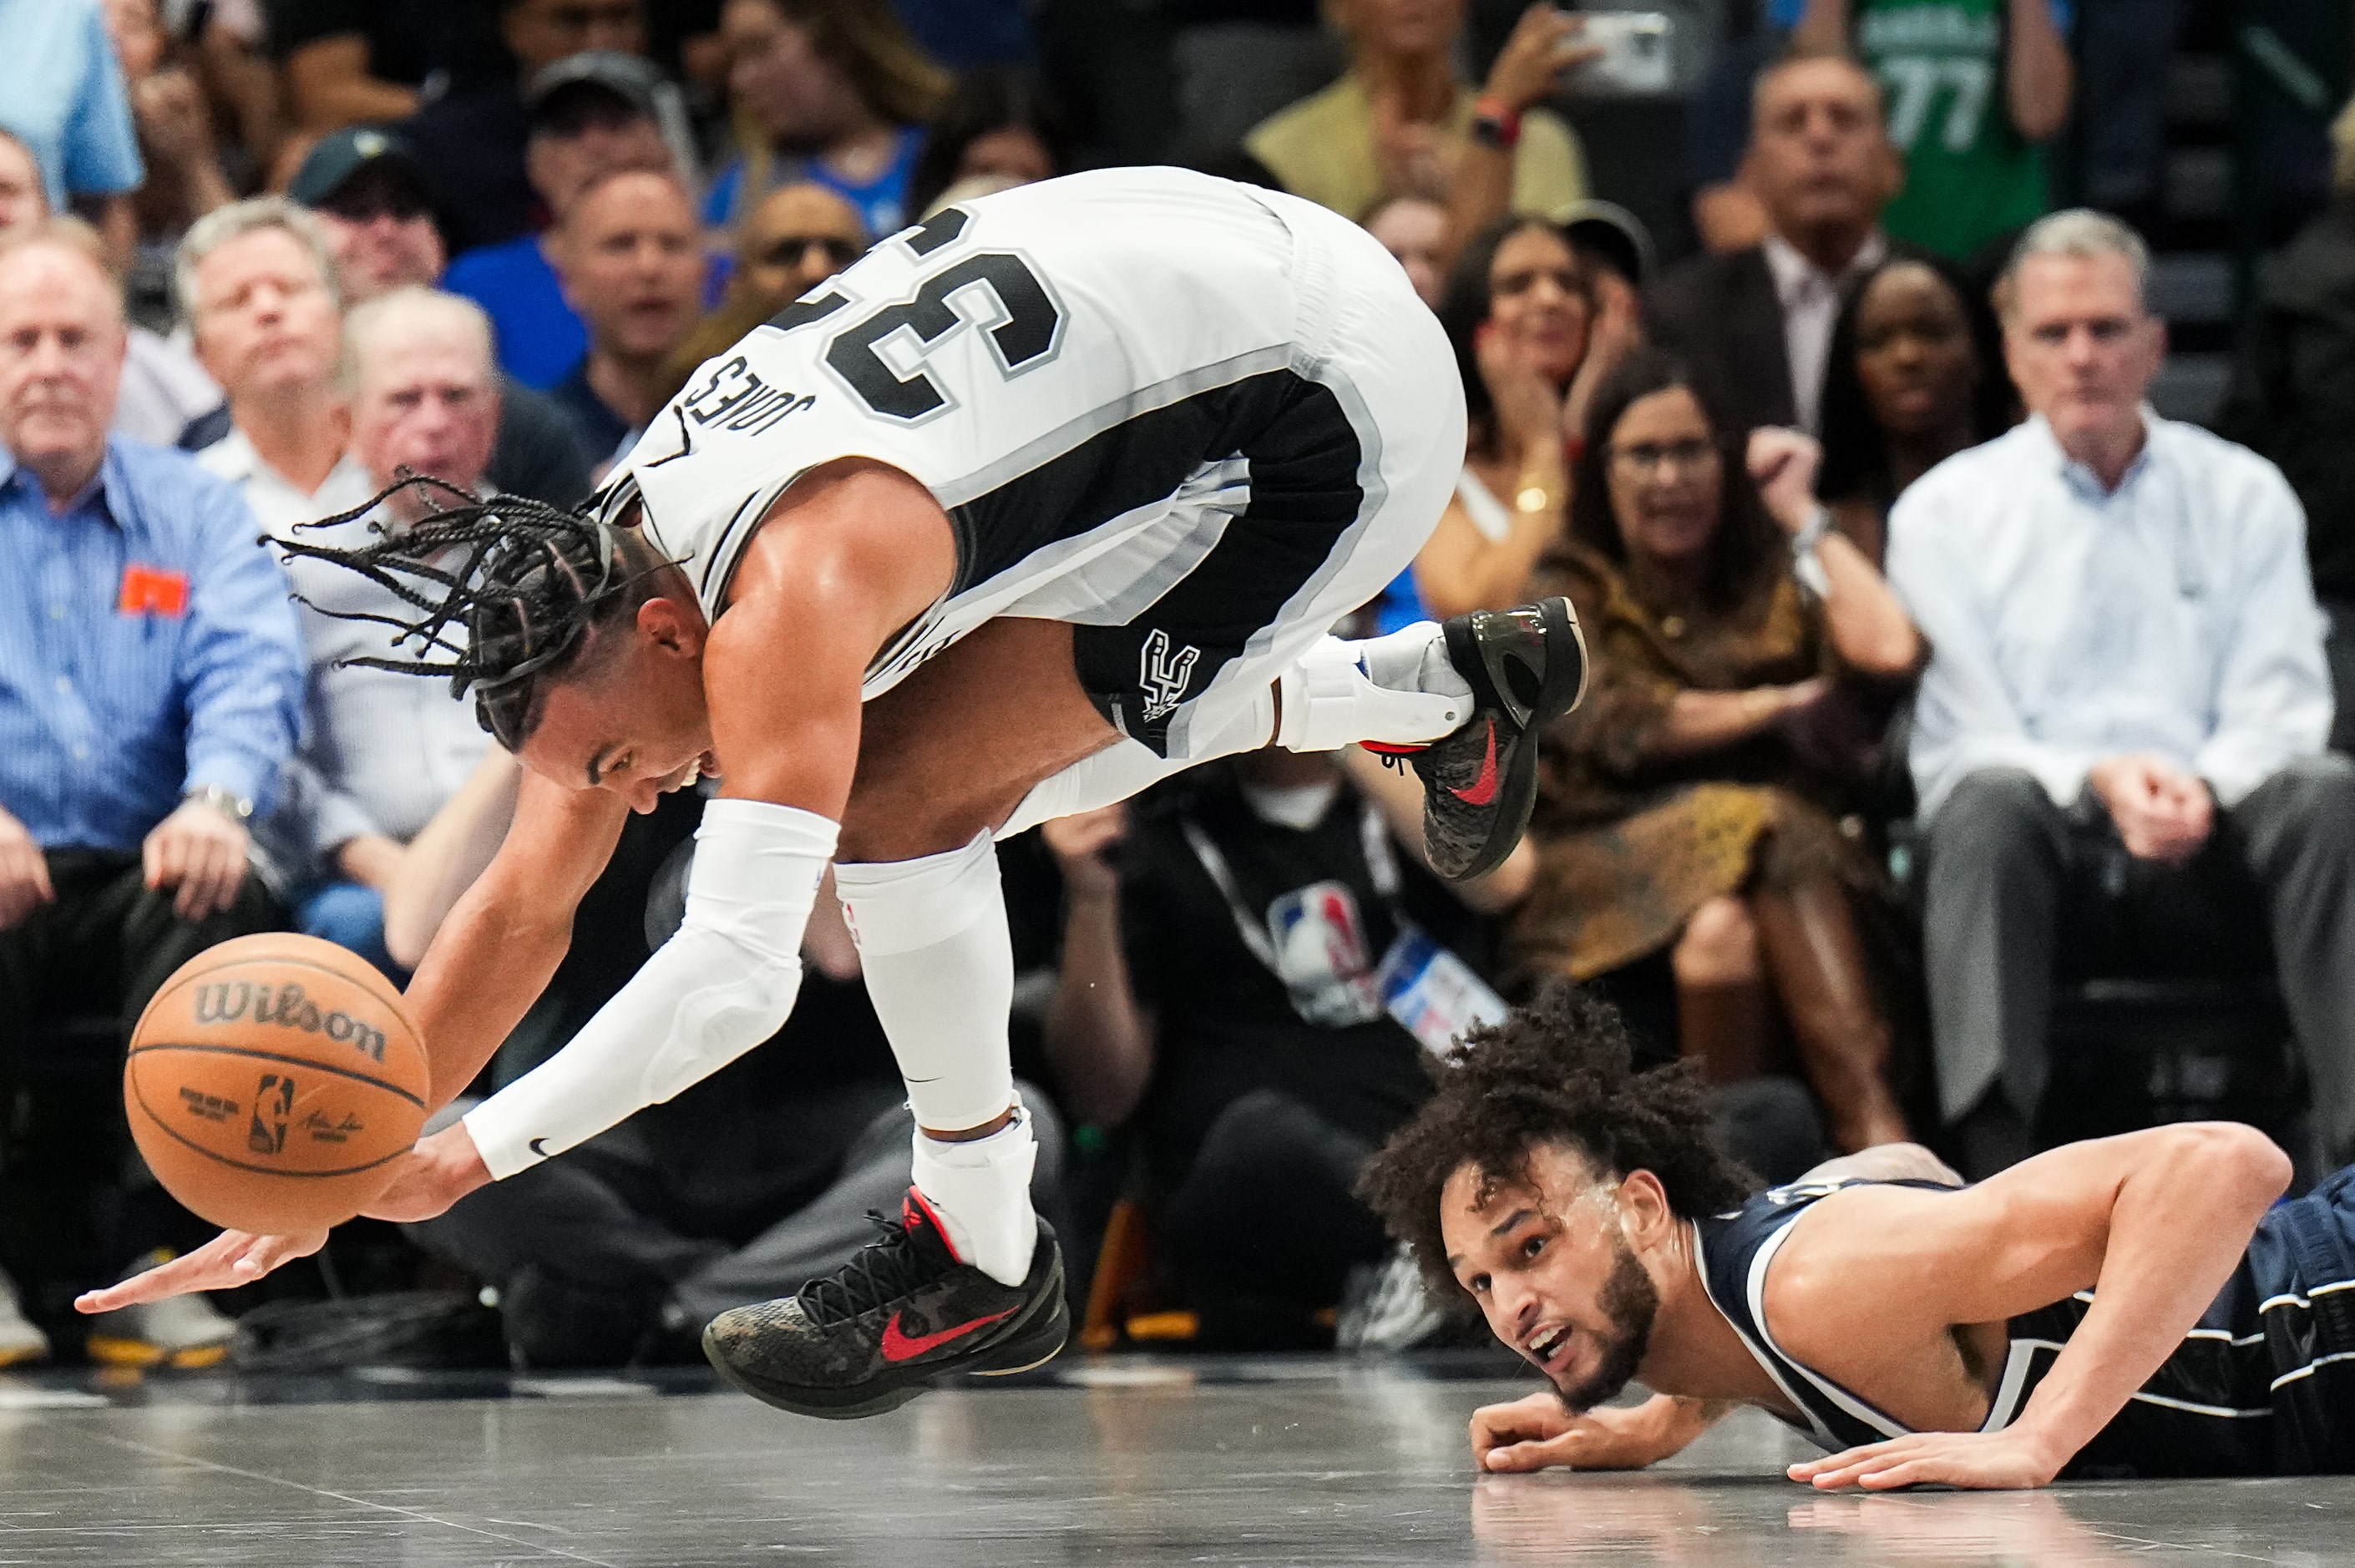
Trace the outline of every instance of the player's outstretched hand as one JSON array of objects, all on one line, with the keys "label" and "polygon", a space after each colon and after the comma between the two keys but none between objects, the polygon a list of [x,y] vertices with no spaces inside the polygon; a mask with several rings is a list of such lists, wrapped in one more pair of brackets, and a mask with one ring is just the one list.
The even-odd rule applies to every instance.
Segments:
[{"label": "player's outstretched hand", "polygon": [[2054,1457],[2033,1435],[2016,1426],[1994,1433],[1923,1433],[1859,1447],[1788,1467],[1789,1478],[1827,1491],[1854,1485],[1873,1491],[1928,1483],[1976,1489],[2034,1489],[2051,1483],[2068,1456]]},{"label": "player's outstretched hand", "polygon": [[1661,1457],[1658,1413],[1650,1406],[1658,1400],[1634,1408],[1602,1407],[1582,1415],[1572,1414],[1551,1391],[1540,1391],[1515,1402],[1484,1407],[1476,1412],[1469,1425],[1476,1464],[1490,1473],[1528,1472],[1556,1467],[1587,1469],[1637,1469]]},{"label": "player's outstretched hand", "polygon": [[319,1251],[329,1233],[323,1229],[292,1235],[262,1235],[227,1231],[201,1247],[107,1288],[87,1292],[76,1299],[76,1309],[89,1315],[187,1293],[233,1288],[253,1283],[282,1265]]}]

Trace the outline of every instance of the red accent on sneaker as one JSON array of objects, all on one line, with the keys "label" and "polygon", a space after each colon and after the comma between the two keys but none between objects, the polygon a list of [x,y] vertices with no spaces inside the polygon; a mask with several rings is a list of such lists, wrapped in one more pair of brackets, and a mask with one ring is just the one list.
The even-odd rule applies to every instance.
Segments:
[{"label": "red accent on sneaker", "polygon": [[887,1361],[897,1362],[908,1361],[962,1335],[996,1322],[1011,1315],[1017,1308],[1009,1308],[1002,1311],[975,1319],[934,1333],[914,1336],[906,1335],[900,1328],[900,1314],[895,1312],[886,1328],[880,1341],[880,1351]]},{"label": "red accent on sneaker", "polygon": [[1451,789],[1451,792],[1465,804],[1475,806],[1486,806],[1494,800],[1498,783],[1495,724],[1491,719],[1487,731],[1486,753],[1480,776],[1471,789]]},{"label": "red accent on sneaker", "polygon": [[1379,755],[1389,756],[1409,756],[1423,752],[1429,748],[1427,743],[1408,744],[1386,743],[1369,740],[1358,742],[1363,749]]},{"label": "red accent on sneaker", "polygon": [[961,1264],[967,1262],[959,1253],[946,1226],[942,1224],[937,1213],[917,1188],[911,1186],[903,1201],[903,1223],[911,1232],[929,1226],[953,1258]]}]

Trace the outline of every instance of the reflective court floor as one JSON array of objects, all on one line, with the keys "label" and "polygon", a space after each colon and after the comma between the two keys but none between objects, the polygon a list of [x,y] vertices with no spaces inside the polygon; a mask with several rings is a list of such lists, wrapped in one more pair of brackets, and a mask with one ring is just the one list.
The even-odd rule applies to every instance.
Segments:
[{"label": "reflective court floor", "polygon": [[867,1423],[802,1421],[723,1392],[698,1373],[574,1379],[400,1373],[272,1382],[199,1378],[112,1385],[69,1374],[0,1379],[0,1564],[448,1565],[844,1563],[937,1568],[1031,1564],[1877,1563],[2355,1563],[2355,1480],[2086,1483],[2040,1493],[1817,1497],[1780,1478],[1779,1466],[1802,1449],[1764,1418],[1736,1417],[1669,1467],[1641,1476],[1476,1477],[1468,1467],[1463,1425],[1473,1406],[1530,1386],[1465,1376],[1461,1364],[1368,1365],[1329,1360],[1163,1362],[1068,1360],[1018,1386],[943,1391]]}]

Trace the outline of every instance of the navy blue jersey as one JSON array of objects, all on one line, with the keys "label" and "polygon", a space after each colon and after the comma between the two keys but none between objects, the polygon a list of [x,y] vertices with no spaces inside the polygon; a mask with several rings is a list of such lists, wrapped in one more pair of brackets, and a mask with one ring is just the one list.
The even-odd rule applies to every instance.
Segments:
[{"label": "navy blue jersey", "polygon": [[[2261,1223],[2241,1266],[2195,1328],[2114,1419],[2073,1459],[2063,1475],[2219,1475],[2343,1472],[2355,1468],[2355,1167],[2303,1199],[2276,1205]],[[1799,1182],[1753,1196],[1738,1210],[1697,1221],[1697,1262],[1711,1300],[1804,1420],[1791,1423],[1824,1447],[1836,1450],[1904,1436],[1911,1428],[1781,1350],[1764,1309],[1766,1272],[1797,1217],[1823,1197],[1865,1181]],[[1981,1431],[1999,1431],[2015,1420],[2094,1298],[2088,1290],[2010,1319],[2009,1346]],[[1899,1183],[1943,1192],[1930,1182]]]}]

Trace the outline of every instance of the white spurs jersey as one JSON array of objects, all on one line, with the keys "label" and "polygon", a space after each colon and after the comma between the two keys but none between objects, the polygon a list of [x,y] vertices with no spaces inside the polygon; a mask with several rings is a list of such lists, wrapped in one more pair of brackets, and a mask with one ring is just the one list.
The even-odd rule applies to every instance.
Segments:
[{"label": "white spurs jersey", "polygon": [[778,495],[813,466],[845,457],[868,457],[905,471],[932,491],[954,524],[960,563],[953,589],[869,668],[869,698],[986,620],[1007,614],[1119,625],[1178,581],[1208,550],[1203,517],[1231,518],[1249,502],[1245,464],[1221,461],[1217,403],[1269,376],[1313,372],[1313,354],[1296,341],[1303,310],[1331,280],[1317,246],[1296,247],[1295,231],[1342,221],[1295,199],[1179,170],[1145,168],[1076,175],[963,203],[880,243],[865,258],[703,366],[656,416],[608,485],[607,516],[639,496],[652,540],[687,571],[709,616],[719,617],[744,546]]}]

